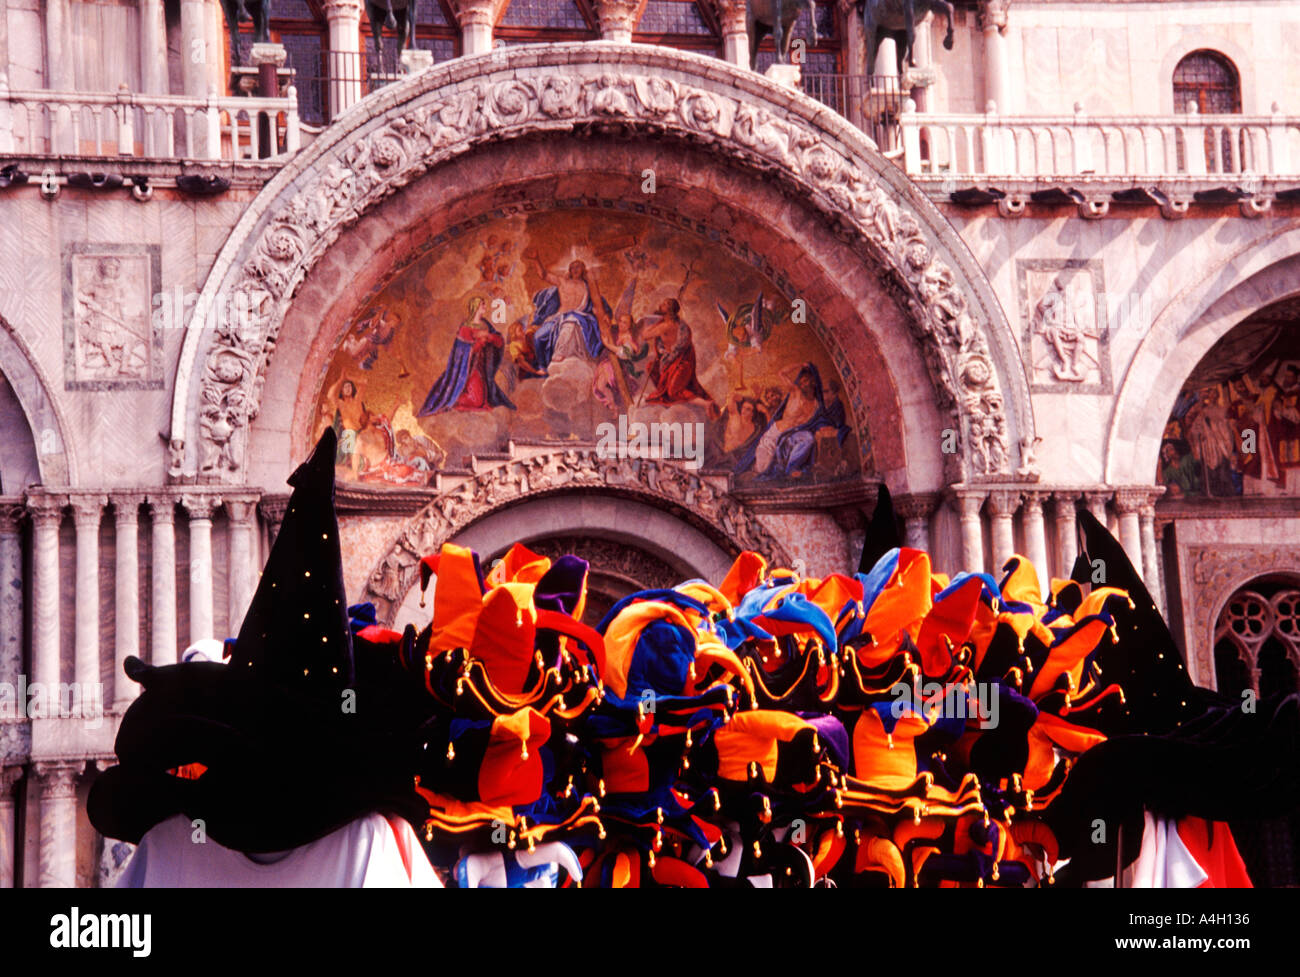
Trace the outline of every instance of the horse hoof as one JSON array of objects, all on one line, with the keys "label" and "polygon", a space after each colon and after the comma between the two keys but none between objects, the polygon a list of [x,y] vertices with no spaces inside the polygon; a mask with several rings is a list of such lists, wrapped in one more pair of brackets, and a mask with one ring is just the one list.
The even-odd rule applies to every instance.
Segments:
[{"label": "horse hoof", "polygon": [[944,38],[943,47],[947,50],[951,50],[953,47],[953,36],[950,34]]}]

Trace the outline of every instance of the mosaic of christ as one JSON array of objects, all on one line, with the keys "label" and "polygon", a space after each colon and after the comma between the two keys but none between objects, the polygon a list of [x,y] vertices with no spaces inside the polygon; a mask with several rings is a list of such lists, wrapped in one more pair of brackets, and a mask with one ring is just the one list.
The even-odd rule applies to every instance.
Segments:
[{"label": "mosaic of christ", "polygon": [[314,438],[328,425],[339,433],[339,478],[388,485],[426,486],[440,467],[464,468],[470,455],[506,451],[507,442],[596,443],[603,423],[702,424],[705,470],[734,472],[738,485],[793,485],[858,477],[871,454],[867,436],[854,421],[829,358],[791,302],[753,268],[711,242],[650,218],[588,210],[552,210],[479,224],[418,256],[361,304],[333,357],[319,391]]}]

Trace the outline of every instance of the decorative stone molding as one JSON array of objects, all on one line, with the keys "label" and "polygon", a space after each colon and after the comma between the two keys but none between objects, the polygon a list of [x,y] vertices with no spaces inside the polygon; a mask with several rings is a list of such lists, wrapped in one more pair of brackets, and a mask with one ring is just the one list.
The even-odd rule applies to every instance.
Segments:
[{"label": "decorative stone molding", "polygon": [[[950,455],[949,481],[1009,472],[1012,439],[1033,435],[1028,389],[1010,329],[982,271],[943,217],[862,133],[818,103],[720,61],[683,52],[610,44],[558,44],[512,48],[447,62],[372,96],[370,114],[351,112],[284,168],[248,210],[212,270],[197,308],[214,308],[216,295],[248,314],[187,331],[173,406],[171,441],[190,454],[201,482],[239,483],[246,472],[246,431],[258,414],[267,364],[296,289],[342,231],[372,207],[431,169],[489,142],[608,129],[682,141],[707,149],[733,168],[788,186],[791,194],[861,245],[865,258],[884,269],[887,286],[910,317],[940,403],[963,433],[964,455]],[[1004,384],[1011,382],[1015,424],[1009,424]],[[201,344],[205,361],[197,377]]]},{"label": "decorative stone molding", "polygon": [[606,459],[590,448],[574,448],[510,460],[485,469],[437,496],[411,518],[369,575],[363,599],[375,603],[380,621],[390,623],[405,595],[416,579],[418,561],[474,522],[524,497],[535,498],[556,492],[608,492],[678,506],[707,527],[733,553],[754,549],[776,565],[791,565],[789,554],[745,506],[723,493],[726,489],[674,462],[662,460]]}]

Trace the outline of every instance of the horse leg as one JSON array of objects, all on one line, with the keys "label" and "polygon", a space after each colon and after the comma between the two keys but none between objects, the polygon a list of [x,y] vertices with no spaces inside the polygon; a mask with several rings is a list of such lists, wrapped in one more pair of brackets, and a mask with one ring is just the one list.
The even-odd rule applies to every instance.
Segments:
[{"label": "horse leg", "polygon": [[947,31],[943,41],[943,45],[946,50],[952,50],[954,41],[954,6],[946,0],[938,0],[947,19]]},{"label": "horse leg", "polygon": [[914,49],[916,22],[916,0],[903,0],[904,14],[905,49],[900,52],[899,62],[900,74],[905,65],[915,66]]}]

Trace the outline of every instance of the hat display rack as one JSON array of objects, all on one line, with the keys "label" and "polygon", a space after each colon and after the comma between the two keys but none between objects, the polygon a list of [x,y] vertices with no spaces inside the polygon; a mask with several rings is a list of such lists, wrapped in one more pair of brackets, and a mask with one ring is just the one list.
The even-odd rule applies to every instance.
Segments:
[{"label": "hat display rack", "polygon": [[[371,811],[401,815],[417,828],[430,860],[450,885],[472,886],[506,862],[508,883],[592,887],[1071,887],[1118,876],[1139,857],[1145,817],[1226,820],[1280,816],[1300,806],[1300,705],[1295,694],[1259,701],[1255,707],[1192,684],[1165,622],[1119,544],[1087,511],[1079,511],[1080,558],[1070,579],[1054,579],[1044,599],[1035,567],[1018,555],[990,574],[936,572],[925,552],[901,546],[889,493],[882,486],[857,572],[809,578],[744,551],[723,578],[634,593],[617,602],[594,628],[585,624],[588,564],[577,557],[544,558],[518,543],[487,569],[474,552],[449,542],[420,562],[421,594],[433,583],[429,624],[397,632],[378,625],[373,605],[346,606],[333,487],[333,432],[295,474],[288,512],[229,660],[153,667],[129,658],[126,673],[145,687],[123,718],[116,745],[119,762],[92,785],[88,814],[101,834],[133,842],[173,813],[204,818],[214,841],[250,853],[292,849]],[[1106,586],[1089,582],[1096,560],[1107,566]]]}]

